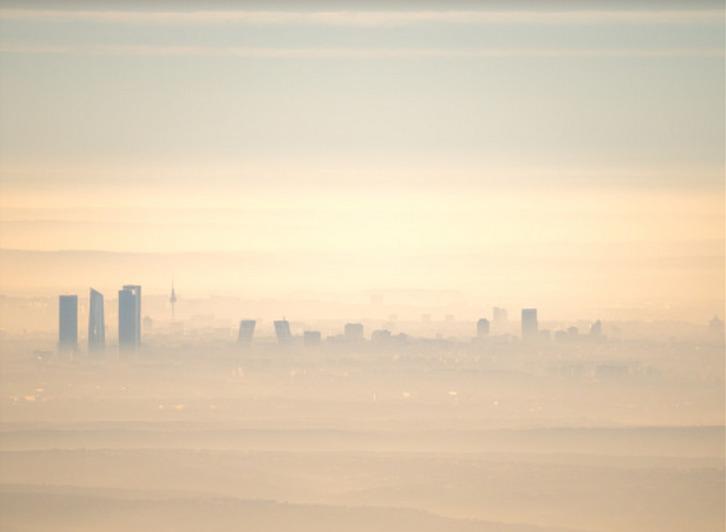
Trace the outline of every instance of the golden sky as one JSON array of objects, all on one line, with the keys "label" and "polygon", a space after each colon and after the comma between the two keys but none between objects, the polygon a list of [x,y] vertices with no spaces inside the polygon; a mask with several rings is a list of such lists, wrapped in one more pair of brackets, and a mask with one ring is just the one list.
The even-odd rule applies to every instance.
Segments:
[{"label": "golden sky", "polygon": [[[225,290],[241,294],[334,293],[403,288],[458,290],[478,299],[575,309],[585,305],[674,308],[674,318],[724,312],[724,6],[708,2],[676,7],[550,4],[545,7],[408,7],[383,10],[276,7],[272,9],[187,6],[177,11],[109,4],[106,9],[61,10],[38,4],[17,7],[11,3],[1,10],[0,124],[0,282],[3,293],[139,283],[152,292],[167,290],[171,276],[191,294]],[[90,272],[87,257],[70,263],[58,251],[114,252],[116,266]],[[172,260],[172,256],[191,253],[200,260]]]}]

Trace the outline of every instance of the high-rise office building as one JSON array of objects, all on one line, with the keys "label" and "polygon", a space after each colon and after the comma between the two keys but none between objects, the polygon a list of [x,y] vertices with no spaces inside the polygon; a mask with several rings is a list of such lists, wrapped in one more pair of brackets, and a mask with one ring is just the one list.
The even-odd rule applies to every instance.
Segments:
[{"label": "high-rise office building", "polygon": [[522,309],[521,314],[521,335],[523,340],[532,340],[537,338],[538,330],[537,309],[530,308],[528,309]]},{"label": "high-rise office building", "polygon": [[488,337],[490,332],[490,324],[488,319],[482,318],[477,321],[477,338],[482,339]]},{"label": "high-rise office building", "polygon": [[256,322],[255,320],[242,320],[240,323],[238,335],[238,344],[248,345],[252,343]]},{"label": "high-rise office building", "polygon": [[141,287],[134,285],[125,285],[119,292],[119,310],[118,314],[119,326],[119,349],[126,351],[131,351],[136,350],[140,347],[141,341]]},{"label": "high-rise office building", "polygon": [[281,320],[279,321],[274,321],[275,332],[278,343],[283,344],[291,342],[292,338],[289,323],[287,320]]},{"label": "high-rise office building", "polygon": [[102,294],[92,288],[91,287],[89,303],[88,347],[90,353],[99,354],[105,349],[105,330],[104,307],[104,299]]},{"label": "high-rise office building", "polygon": [[77,349],[78,337],[78,299],[77,295],[59,295],[59,340],[58,345],[59,349],[66,351]]}]

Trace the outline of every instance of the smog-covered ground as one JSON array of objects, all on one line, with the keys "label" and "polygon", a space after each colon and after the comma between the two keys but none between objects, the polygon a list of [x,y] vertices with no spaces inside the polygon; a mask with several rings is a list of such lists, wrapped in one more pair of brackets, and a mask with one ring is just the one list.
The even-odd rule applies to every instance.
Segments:
[{"label": "smog-covered ground", "polygon": [[619,531],[720,531],[724,529],[724,338],[703,326],[689,326],[688,334],[650,340],[569,333],[526,343],[513,335],[431,338],[400,334],[378,342],[331,337],[316,346],[304,345],[299,337],[279,346],[272,337],[256,337],[250,346],[237,344],[234,330],[158,331],[146,335],[140,352],[124,359],[111,344],[101,356],[57,353],[52,334],[5,335],[3,339],[0,452],[1,530],[250,530],[304,530]]}]

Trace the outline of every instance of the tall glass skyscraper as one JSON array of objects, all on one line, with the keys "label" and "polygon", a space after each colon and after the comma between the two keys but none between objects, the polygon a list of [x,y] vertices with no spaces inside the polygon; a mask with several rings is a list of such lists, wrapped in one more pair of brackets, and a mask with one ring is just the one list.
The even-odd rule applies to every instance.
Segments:
[{"label": "tall glass skyscraper", "polygon": [[238,343],[248,345],[252,343],[256,322],[255,320],[242,320],[240,323],[238,337]]},{"label": "tall glass skyscraper", "polygon": [[274,326],[277,339],[278,343],[283,344],[290,343],[292,339],[289,323],[287,320],[281,320],[277,321],[274,321]]},{"label": "tall glass skyscraper", "polygon": [[90,293],[88,336],[88,345],[89,353],[98,354],[102,353],[105,348],[105,330],[104,307],[104,299],[102,294],[91,288]]},{"label": "tall glass skyscraper", "polygon": [[119,300],[118,318],[119,342],[119,349],[126,352],[135,351],[140,347],[141,341],[141,286],[131,285],[126,285],[118,292]]},{"label": "tall glass skyscraper", "polygon": [[78,341],[78,299],[77,295],[59,295],[59,341],[58,345],[60,350],[76,350]]}]

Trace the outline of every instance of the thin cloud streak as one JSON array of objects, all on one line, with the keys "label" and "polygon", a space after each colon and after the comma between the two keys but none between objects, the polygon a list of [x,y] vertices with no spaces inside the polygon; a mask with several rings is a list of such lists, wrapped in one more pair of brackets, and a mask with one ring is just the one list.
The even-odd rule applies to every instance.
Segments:
[{"label": "thin cloud streak", "polygon": [[421,11],[399,12],[351,11],[324,12],[254,11],[195,11],[191,12],[169,11],[146,12],[142,11],[85,11],[0,9],[0,20],[50,22],[81,22],[133,24],[182,24],[186,25],[213,24],[300,25],[361,26],[365,27],[400,26],[435,23],[464,24],[508,24],[563,25],[619,23],[639,24],[722,24],[726,11],[722,10],[610,11],[595,10],[567,11]]},{"label": "thin cloud streak", "polygon": [[577,58],[620,57],[624,58],[695,57],[723,57],[726,53],[723,49],[673,49],[667,50],[617,49],[481,49],[466,50],[460,49],[410,49],[366,48],[311,48],[291,49],[191,46],[101,45],[77,46],[61,46],[41,44],[16,44],[11,43],[0,45],[0,53],[9,54],[61,54],[162,56],[214,57],[326,59],[427,58],[487,58],[510,57],[551,58]]},{"label": "thin cloud streak", "polygon": [[78,53],[77,47],[53,44],[18,44],[12,43],[8,44],[2,43],[0,46],[0,53],[7,54],[67,54]]}]

